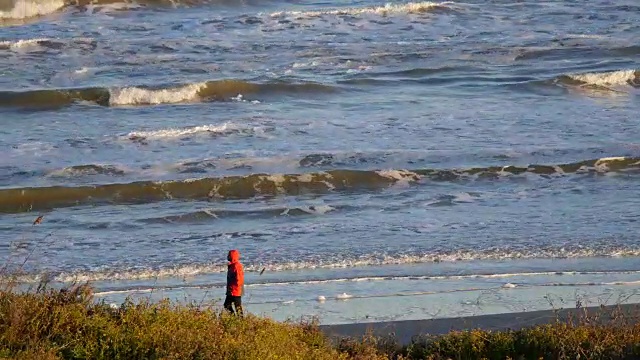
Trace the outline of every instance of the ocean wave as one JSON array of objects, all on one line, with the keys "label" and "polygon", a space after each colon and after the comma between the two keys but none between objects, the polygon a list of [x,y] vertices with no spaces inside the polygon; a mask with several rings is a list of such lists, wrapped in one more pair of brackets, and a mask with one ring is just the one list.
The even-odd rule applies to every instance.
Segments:
[{"label": "ocean wave", "polygon": [[[640,271],[555,271],[553,272],[532,272],[510,273],[485,273],[458,275],[432,275],[380,276],[369,276],[342,278],[334,278],[310,280],[273,281],[256,279],[250,283],[245,285],[247,288],[292,285],[318,285],[335,283],[364,282],[399,281],[433,280],[437,281],[442,280],[500,279],[536,277],[557,277],[605,275],[629,275],[640,274]],[[112,294],[129,293],[133,292],[140,293],[155,291],[178,290],[213,288],[223,288],[226,283],[205,283],[170,285],[160,285],[153,288],[145,285],[112,287],[93,293],[97,296],[103,296]],[[640,281],[613,281],[609,282],[567,283],[537,283],[533,286],[557,286],[561,285],[568,286],[593,285],[626,286],[639,285]],[[514,288],[519,285],[507,283],[501,287],[508,288]]]},{"label": "ocean wave", "polygon": [[[601,257],[635,257],[640,256],[640,249],[625,248],[594,249],[584,248],[571,249],[563,248],[551,248],[546,249],[514,251],[506,249],[470,250],[463,250],[439,253],[430,253],[410,255],[382,255],[374,254],[337,260],[333,258],[314,261],[297,261],[266,263],[253,262],[246,258],[243,262],[245,266],[245,271],[259,273],[264,269],[269,272],[274,272],[322,269],[335,269],[374,266],[399,265],[447,262],[532,259],[555,259]],[[179,278],[211,274],[223,273],[227,271],[227,264],[190,264],[178,266],[172,266],[157,268],[127,268],[107,270],[68,272],[61,272],[53,274],[48,274],[52,280],[60,282],[89,281],[115,281],[138,280],[160,278]],[[605,272],[566,271],[568,272],[544,272],[522,273],[447,275],[410,276],[404,277],[383,277],[394,279],[406,278],[411,279],[440,279],[507,278],[521,276],[600,274],[605,274]],[[308,283],[338,281],[365,281],[371,279],[378,279],[382,277],[362,277],[364,278],[318,280],[305,281]],[[20,282],[37,282],[42,278],[42,274],[27,274],[19,277]],[[616,272],[620,273],[634,273],[632,272]]]},{"label": "ocean wave", "polygon": [[270,16],[274,18],[286,16],[291,16],[299,18],[310,18],[319,17],[325,15],[339,16],[344,15],[355,16],[365,14],[373,14],[381,16],[388,16],[396,14],[415,14],[424,13],[439,9],[449,9],[451,4],[448,2],[439,3],[431,2],[408,2],[410,3],[398,4],[388,3],[382,6],[360,7],[316,10],[310,11],[283,11],[271,13]]},{"label": "ocean wave", "polygon": [[181,103],[200,100],[200,91],[207,87],[206,83],[200,84],[191,84],[179,87],[163,89],[148,89],[136,87],[130,87],[119,89],[113,89],[110,93],[109,105],[147,105],[168,104]]},{"label": "ocean wave", "polygon": [[[640,271],[549,271],[545,272],[532,272],[510,273],[487,273],[456,275],[422,275],[418,276],[414,275],[398,276],[369,276],[346,278],[336,278],[316,280],[299,280],[275,282],[256,282],[245,285],[248,287],[259,287],[279,285],[312,284],[338,283],[345,282],[389,281],[404,281],[427,280],[456,280],[479,279],[505,279],[517,277],[527,277],[550,276],[548,277],[563,276],[598,275],[617,275],[640,274]],[[640,281],[615,281],[599,283],[603,285],[634,285],[640,283]],[[220,286],[225,284],[210,284],[216,286]],[[544,286],[548,284],[541,284],[538,286]]]},{"label": "ocean wave", "polygon": [[171,128],[147,131],[135,131],[130,133],[123,137],[124,138],[135,141],[154,140],[177,139],[200,135],[223,135],[243,133],[254,133],[258,128],[239,125],[231,123],[225,123],[221,125],[204,125],[180,128]]},{"label": "ocean wave", "polygon": [[70,106],[78,102],[88,102],[103,106],[125,106],[169,104],[214,101],[230,101],[236,99],[239,94],[273,95],[278,94],[300,94],[327,93],[337,91],[337,88],[327,85],[312,83],[289,83],[285,82],[253,83],[240,80],[219,80],[207,82],[160,88],[136,87],[106,88],[57,89],[25,91],[20,92],[4,91],[0,92],[0,107],[14,107],[32,109]]},{"label": "ocean wave", "polygon": [[245,199],[261,196],[293,195],[337,191],[356,191],[360,189],[372,190],[383,189],[396,184],[408,184],[422,180],[437,181],[482,180],[488,181],[522,175],[534,175],[546,177],[574,174],[597,174],[623,172],[628,174],[640,171],[640,158],[610,157],[557,165],[532,165],[524,167],[510,166],[498,166],[463,169],[371,170],[355,170],[339,169],[313,173],[291,174],[255,174],[243,176],[232,176],[216,178],[201,178],[171,181],[142,181],[127,183],[72,187],[61,186],[16,188],[0,190],[0,212],[11,213],[82,205],[150,203],[178,199],[186,200]]},{"label": "ocean wave", "polygon": [[[55,13],[70,7],[91,13],[110,11],[132,10],[153,7],[173,7],[171,8],[198,6],[217,3],[234,4],[234,1],[224,0],[138,0],[134,1],[122,0],[16,0],[12,7],[0,11],[0,22],[21,20],[38,17]],[[372,14],[380,16],[389,16],[397,14],[417,14],[429,12],[440,9],[447,9],[451,8],[452,3],[448,2],[437,3],[433,2],[408,2],[410,3],[398,4],[388,3],[380,6],[360,7],[333,9],[325,9],[310,11],[283,11],[271,13],[269,17],[294,16],[300,18],[312,18],[327,15],[339,16],[344,15],[355,16],[365,14]]]},{"label": "ocean wave", "polygon": [[600,72],[577,74],[570,74],[560,78],[559,81],[564,81],[570,85],[575,84],[585,86],[590,86],[609,89],[618,89],[625,86],[640,86],[640,71],[636,70],[619,70],[617,71]]},{"label": "ocean wave", "polygon": [[[410,83],[422,84],[428,86],[461,85],[479,84],[511,87],[515,89],[529,88],[538,90],[542,88],[555,88],[559,86],[571,89],[589,91],[621,92],[626,93],[640,86],[640,70],[626,69],[612,71],[579,73],[567,73],[552,77],[542,78],[533,74],[524,76],[520,75],[490,76],[484,70],[468,67],[421,68],[400,69],[393,71],[369,71],[345,76],[336,83],[341,85],[374,87],[395,86]],[[396,57],[407,56],[399,53],[393,53],[388,56]]]},{"label": "ocean wave", "polygon": [[43,16],[51,14],[70,8],[91,13],[131,10],[154,7],[168,7],[173,8],[199,6],[209,4],[236,4],[236,2],[229,0],[13,0],[12,6],[4,8],[0,7],[0,22],[21,20]]},{"label": "ocean wave", "polygon": [[53,46],[57,47],[61,46],[61,43],[47,38],[36,38],[32,39],[25,39],[13,41],[0,41],[0,49],[5,50],[14,50],[14,51],[27,48],[31,48],[35,47],[37,48],[42,47]]},{"label": "ocean wave", "polygon": [[194,6],[208,4],[213,4],[222,2],[224,0],[68,0],[69,5],[78,6],[82,7],[87,6],[107,5],[116,4],[132,4],[138,6],[168,6],[172,7],[187,6]]},{"label": "ocean wave", "polygon": [[0,21],[5,20],[18,20],[47,15],[55,12],[67,6],[64,0],[18,0],[14,2],[13,7],[7,10],[0,10]]},{"label": "ocean wave", "polygon": [[128,170],[112,165],[107,165],[90,164],[86,165],[80,165],[72,166],[57,170],[51,171],[46,176],[55,177],[74,178],[84,176],[106,175],[111,176],[121,176],[126,174]]},{"label": "ocean wave", "polygon": [[289,207],[275,207],[261,208],[250,210],[241,210],[219,209],[211,208],[183,214],[141,219],[138,222],[149,224],[184,223],[199,223],[224,218],[236,218],[240,217],[257,218],[288,216],[321,215],[337,210],[337,207],[326,205]]},{"label": "ocean wave", "polygon": [[569,75],[570,78],[576,81],[582,82],[589,85],[604,86],[604,87],[614,85],[625,85],[634,84],[640,76],[640,72],[636,70],[619,70],[621,71],[616,71],[597,73],[590,73]]},{"label": "ocean wave", "polygon": [[89,50],[94,50],[97,46],[97,40],[90,38],[83,38],[66,39],[38,38],[14,40],[6,40],[0,41],[0,50],[7,50],[15,52],[43,51],[44,50],[58,50],[68,46],[78,49]]}]

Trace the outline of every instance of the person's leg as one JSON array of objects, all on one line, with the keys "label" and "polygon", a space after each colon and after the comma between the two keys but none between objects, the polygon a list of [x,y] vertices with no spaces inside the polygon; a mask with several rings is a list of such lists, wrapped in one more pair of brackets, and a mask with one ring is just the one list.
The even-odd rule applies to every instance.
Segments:
[{"label": "person's leg", "polygon": [[227,295],[225,299],[224,305],[223,305],[226,310],[233,314],[234,312],[233,306],[234,300],[232,296]]},{"label": "person's leg", "polygon": [[236,316],[237,315],[241,317],[243,316],[243,312],[241,296],[236,296],[238,297],[234,297],[234,303],[236,312]]}]

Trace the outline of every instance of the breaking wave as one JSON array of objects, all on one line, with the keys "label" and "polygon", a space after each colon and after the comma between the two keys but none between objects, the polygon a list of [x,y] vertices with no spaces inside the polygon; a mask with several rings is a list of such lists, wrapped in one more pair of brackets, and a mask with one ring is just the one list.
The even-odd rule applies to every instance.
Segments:
[{"label": "breaking wave", "polygon": [[283,11],[271,13],[271,17],[294,16],[300,18],[310,18],[319,17],[325,15],[334,15],[332,16],[348,15],[353,16],[365,14],[373,14],[383,16],[387,16],[397,14],[413,14],[424,13],[439,9],[448,9],[451,3],[419,2],[411,2],[403,4],[396,4],[388,3],[382,6],[362,7],[327,9],[311,11]]},{"label": "breaking wave", "polygon": [[[285,94],[297,96],[334,93],[340,91],[340,87],[317,83],[295,83],[280,81],[256,83],[239,80],[218,80],[199,83],[162,87],[149,87],[139,86],[108,88],[97,87],[93,88],[33,90],[27,91],[0,91],[0,108],[4,107],[35,110],[66,107],[78,103],[90,103],[102,106],[148,106],[166,104],[179,104],[221,101],[233,101],[244,100],[243,96],[252,95],[267,97]],[[609,90],[618,90],[625,87],[640,87],[640,70],[621,70],[609,72],[564,75],[552,80],[541,81],[546,84],[556,83],[564,86],[587,87]],[[14,42],[0,42],[0,49],[16,49],[30,46],[51,47],[63,46],[57,41],[46,39],[31,39]],[[425,80],[432,85],[441,83],[486,81],[486,78],[457,78],[435,79],[427,74]],[[340,84],[354,85],[371,83],[376,84],[395,80],[376,79],[375,74],[368,78],[357,78],[340,81]],[[529,78],[506,78],[491,81],[506,84],[540,82]],[[409,78],[402,81],[424,81],[419,78]]]},{"label": "breaking wave", "polygon": [[[375,254],[349,259],[330,259],[311,261],[264,263],[253,263],[246,259],[244,263],[246,272],[260,272],[264,269],[271,272],[318,269],[333,269],[359,267],[446,262],[496,260],[535,259],[542,258],[550,259],[569,258],[606,257],[633,257],[640,256],[640,249],[588,249],[582,248],[576,249],[556,248],[552,249],[514,251],[493,249],[475,251],[471,250],[465,250],[437,253],[430,253],[411,255],[381,255]],[[227,264],[190,264],[186,265],[155,268],[128,268],[108,270],[69,272],[60,272],[52,275],[52,281],[67,282],[130,280],[161,278],[177,278],[227,272]],[[472,275],[442,276],[435,275],[423,277],[427,279],[440,279],[451,278],[458,279],[479,277],[498,278],[527,275],[528,274],[476,274]],[[41,281],[41,275],[31,274],[23,276],[18,280],[24,282]],[[595,274],[598,272],[562,272],[562,274]],[[544,275],[548,273],[535,273],[529,275]],[[557,271],[549,274],[559,274]]]},{"label": "breaking wave", "polygon": [[625,86],[640,87],[640,71],[636,70],[619,70],[617,71],[588,73],[580,74],[573,74],[565,76],[559,78],[559,81],[569,85],[589,86],[599,88],[615,90]]},{"label": "breaking wave", "polygon": [[121,176],[126,174],[127,170],[111,165],[104,165],[91,164],[87,165],[79,165],[68,167],[58,170],[52,171],[46,175],[53,177],[69,177],[74,178],[84,176],[106,175],[111,176]]},{"label": "breaking wave", "polygon": [[[10,6],[0,7],[0,22],[21,20],[43,16],[55,13],[68,8],[73,8],[94,12],[106,8],[110,10],[127,10],[151,7],[187,7],[218,3],[235,4],[235,2],[228,0],[137,0],[133,1],[127,0],[14,0]],[[395,4],[389,3],[379,6],[346,8],[340,9],[330,9],[310,11],[286,11],[271,13],[271,17],[285,16],[290,15],[300,17],[318,17],[324,15],[349,15],[354,16],[364,14],[373,14],[381,16],[389,16],[395,14],[413,14],[424,13],[440,9],[448,9],[452,3],[445,2],[441,3],[429,2],[410,2],[403,4]]]},{"label": "breaking wave", "polygon": [[216,178],[202,178],[173,181],[141,181],[129,183],[71,187],[58,186],[17,188],[0,190],[0,212],[11,213],[74,206],[104,204],[127,204],[146,203],[173,200],[245,199],[261,196],[292,195],[363,189],[372,190],[381,189],[397,184],[407,184],[422,180],[437,181],[456,181],[468,179],[493,180],[516,175],[562,176],[566,174],[593,174],[617,172],[636,172],[640,170],[640,158],[611,157],[558,165],[532,165],[525,167],[510,166],[461,169],[451,169],[384,170],[380,171],[366,170],[332,170],[321,172],[297,174],[255,174],[244,176],[232,176]]},{"label": "breaking wave", "polygon": [[336,87],[314,83],[288,83],[284,82],[254,83],[238,80],[220,80],[214,81],[161,88],[133,87],[114,88],[110,89],[106,88],[61,89],[41,90],[19,92],[5,91],[0,92],[0,107],[13,107],[31,109],[64,107],[80,102],[89,102],[103,106],[150,105],[232,100],[240,94],[254,94],[263,95],[282,94],[327,93],[337,91]]},{"label": "breaking wave", "polygon": [[91,38],[76,38],[63,40],[46,38],[31,38],[33,39],[10,40],[0,41],[0,50],[6,50],[16,52],[43,51],[44,50],[58,50],[68,46],[71,46],[77,49],[90,50],[97,48],[97,41]]},{"label": "breaking wave", "polygon": [[0,41],[0,49],[5,50],[17,50],[22,48],[33,47],[37,47],[50,45],[58,45],[61,43],[45,38],[39,38],[35,39],[28,39],[13,41]]},{"label": "breaking wave", "polygon": [[[577,89],[587,89],[624,92],[640,87],[640,70],[624,69],[613,71],[582,73],[570,73],[548,78],[541,78],[534,75],[522,76],[488,76],[483,69],[470,67],[456,67],[422,68],[401,69],[389,71],[369,71],[347,76],[336,82],[342,85],[369,86],[395,86],[407,83],[416,83],[430,86],[447,85],[464,85],[480,83],[484,85],[489,84],[519,88],[530,85],[546,87],[555,87],[559,86]],[[398,58],[407,55],[399,53],[384,54],[394,58]]]},{"label": "breaking wave", "polygon": [[184,214],[142,219],[137,221],[142,223],[151,224],[184,223],[199,223],[205,221],[209,221],[221,218],[239,217],[256,218],[288,216],[322,215],[336,210],[336,207],[325,205],[317,205],[319,206],[309,205],[311,206],[287,207],[280,207],[260,208],[252,210],[207,209]]},{"label": "breaking wave", "polygon": [[245,133],[250,134],[258,130],[257,128],[253,127],[243,126],[231,123],[225,123],[221,125],[204,125],[180,128],[172,128],[147,131],[137,131],[131,132],[124,137],[124,138],[135,141],[157,140],[168,139],[176,139],[206,134],[207,135],[224,135]]},{"label": "breaking wave", "polygon": [[0,10],[0,21],[5,20],[18,20],[41,16],[53,13],[67,6],[64,0],[18,0],[14,2],[12,7]]},{"label": "breaking wave", "polygon": [[172,7],[201,5],[209,3],[215,3],[226,2],[226,0],[121,0],[14,0],[12,6],[8,6],[4,8],[0,6],[0,22],[10,20],[20,20],[52,14],[69,7],[80,9],[97,9],[106,7],[113,10],[130,9],[155,6],[165,6]]},{"label": "breaking wave", "polygon": [[[249,284],[244,285],[247,287],[262,287],[288,285],[297,285],[302,284],[309,285],[333,283],[358,282],[387,281],[443,280],[491,279],[523,278],[544,276],[549,277],[559,277],[593,275],[628,275],[639,274],[639,271],[556,271],[554,272],[533,272],[511,273],[485,273],[458,275],[390,276],[368,276],[345,278],[333,278],[318,280],[265,281],[254,280]],[[184,284],[159,286],[152,288],[144,285],[136,286],[129,286],[106,288],[93,294],[99,296],[118,293],[141,292],[145,292],[178,289],[209,288],[221,288],[227,285],[223,283],[199,283],[197,284]],[[613,281],[609,282],[569,283],[551,283],[535,284],[535,286],[554,286],[563,285],[568,286],[575,285],[638,285],[640,282],[636,281]],[[509,288],[508,284],[515,285],[508,283],[503,286]]]}]

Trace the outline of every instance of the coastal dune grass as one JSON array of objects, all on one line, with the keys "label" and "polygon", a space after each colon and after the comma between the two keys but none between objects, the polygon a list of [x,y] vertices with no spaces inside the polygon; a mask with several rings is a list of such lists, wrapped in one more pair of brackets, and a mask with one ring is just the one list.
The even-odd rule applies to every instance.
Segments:
[{"label": "coastal dune grass", "polygon": [[385,354],[389,359],[428,359],[437,360],[452,359],[539,360],[564,359],[568,360],[593,359],[609,360],[620,359],[640,359],[640,325],[629,323],[621,319],[614,319],[613,323],[605,324],[585,319],[576,321],[560,322],[517,330],[492,332],[483,330],[457,331],[441,336],[434,337],[423,335],[416,337],[409,346],[401,347],[389,339],[383,341],[379,338],[368,336],[361,339],[342,339],[338,349],[354,356],[365,353],[369,354],[374,353],[371,349],[377,349],[377,353]]},{"label": "coastal dune grass", "polygon": [[330,339],[324,335],[315,322],[279,322],[251,315],[242,319],[214,309],[203,309],[193,305],[183,305],[166,301],[157,303],[128,301],[116,308],[94,299],[89,285],[78,285],[60,290],[43,288],[30,292],[0,291],[0,358],[25,359],[378,359],[640,359],[640,325],[619,313],[607,313],[607,321],[602,321],[602,315],[587,315],[546,325],[513,331],[492,332],[480,330],[453,332],[439,337],[419,336],[408,346],[399,346],[392,337],[382,338],[371,336],[349,339]]},{"label": "coastal dune grass", "polygon": [[3,292],[0,296],[0,357],[9,358],[88,359],[341,359],[338,351],[333,348],[314,324],[299,324],[283,323],[252,316],[243,319],[212,310],[168,303],[126,302],[116,309],[106,304],[94,302],[90,295],[90,288],[86,286],[76,286],[65,291],[52,290],[36,293],[21,293]]}]

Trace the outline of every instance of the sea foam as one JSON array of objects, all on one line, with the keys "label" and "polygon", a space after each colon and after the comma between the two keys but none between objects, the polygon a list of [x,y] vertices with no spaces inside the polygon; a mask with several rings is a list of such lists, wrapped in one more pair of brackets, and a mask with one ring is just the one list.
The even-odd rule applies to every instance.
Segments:
[{"label": "sea foam", "polygon": [[110,90],[110,105],[146,105],[171,104],[195,101],[199,100],[199,92],[208,85],[205,83],[196,83],[173,88],[159,89],[149,89],[137,87],[132,87],[120,88]]},{"label": "sea foam", "polygon": [[14,5],[12,9],[7,11],[0,11],[0,20],[16,20],[45,15],[55,12],[66,6],[64,0],[18,0]]}]

